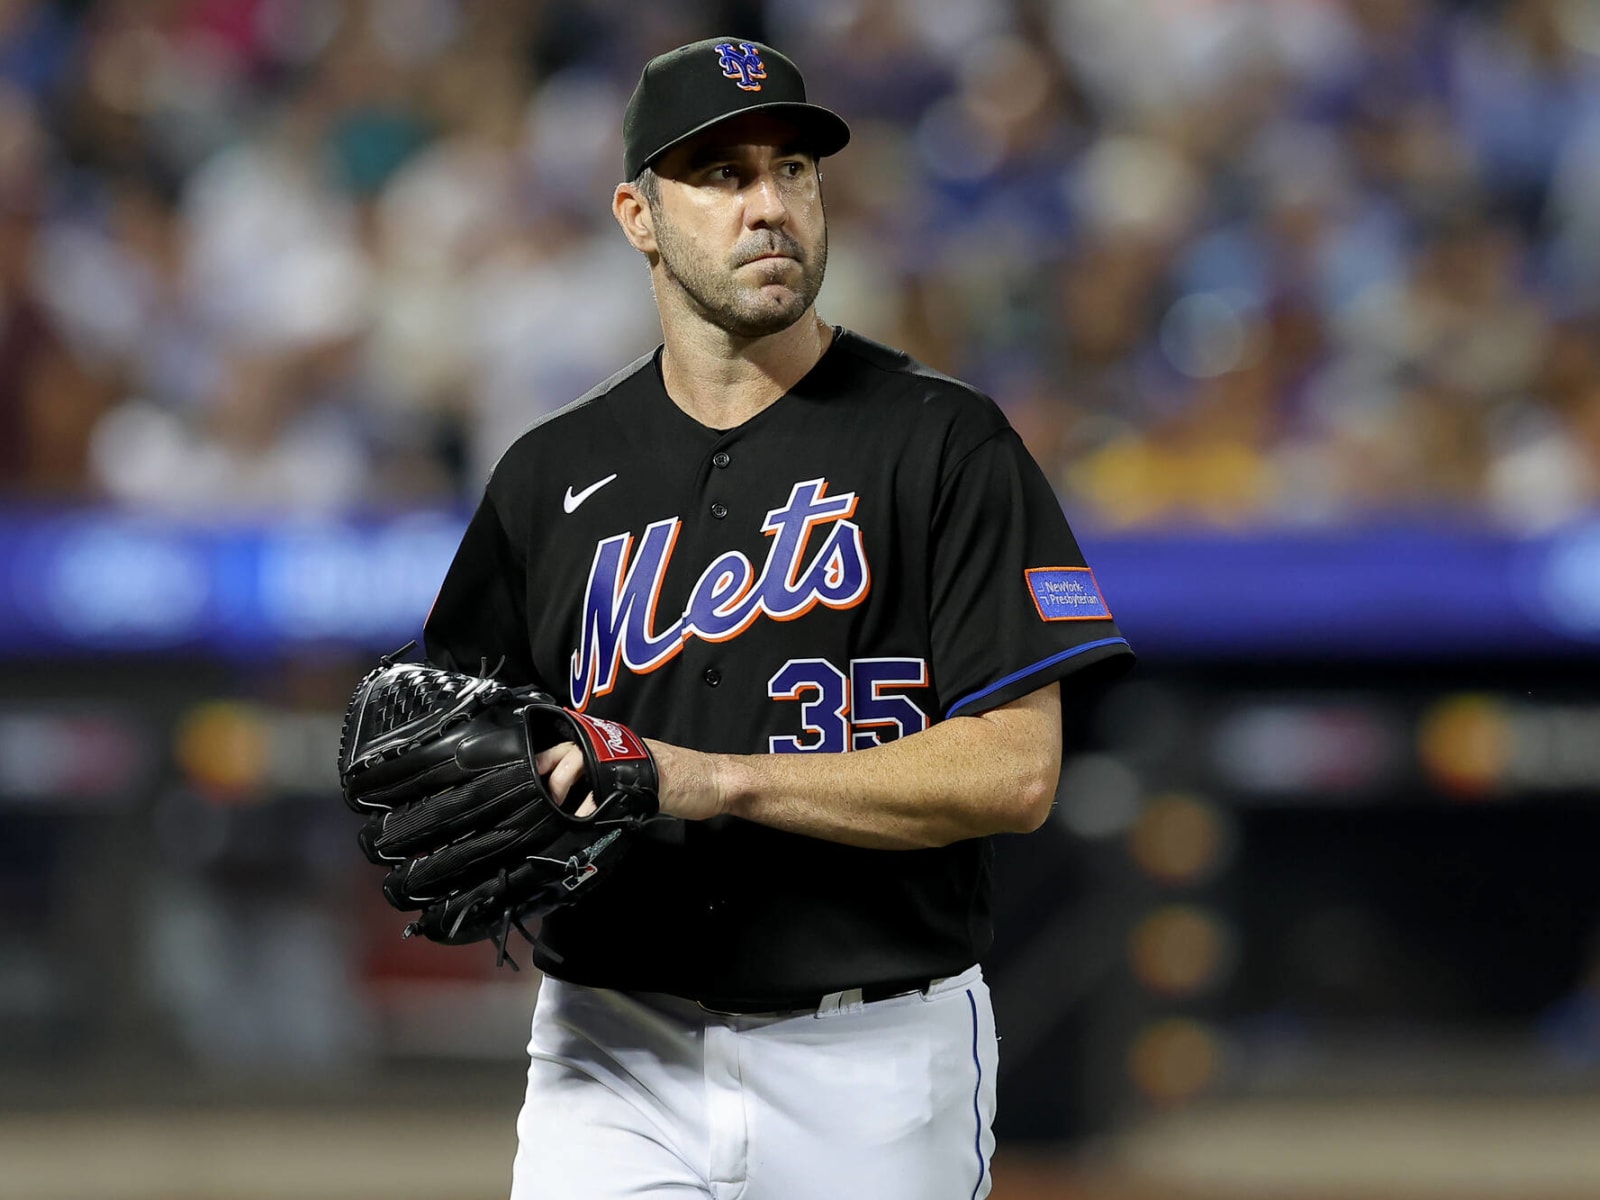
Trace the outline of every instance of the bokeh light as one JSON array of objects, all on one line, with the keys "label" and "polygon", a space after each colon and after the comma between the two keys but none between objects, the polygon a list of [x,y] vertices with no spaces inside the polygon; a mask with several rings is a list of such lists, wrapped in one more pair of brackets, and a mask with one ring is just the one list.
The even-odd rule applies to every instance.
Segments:
[{"label": "bokeh light", "polygon": [[1503,780],[1514,750],[1513,735],[1504,703],[1486,695],[1454,696],[1435,705],[1423,718],[1418,731],[1418,753],[1423,766],[1442,788],[1464,799],[1482,798],[1495,792]]},{"label": "bokeh light", "polygon": [[1142,985],[1165,997],[1186,998],[1202,994],[1220,985],[1231,968],[1235,949],[1234,935],[1214,913],[1193,905],[1169,905],[1151,912],[1136,924],[1129,938],[1129,957],[1136,978]]},{"label": "bokeh light", "polygon": [[1130,850],[1135,862],[1152,877],[1169,886],[1192,886],[1210,881],[1227,867],[1233,848],[1227,818],[1216,806],[1189,794],[1169,793],[1150,799],[1129,834]]},{"label": "bokeh light", "polygon": [[1174,1017],[1153,1022],[1134,1037],[1128,1056],[1129,1075],[1141,1094],[1158,1106],[1170,1106],[1195,1099],[1216,1084],[1225,1066],[1226,1047],[1218,1032],[1208,1024],[1194,1019]]}]

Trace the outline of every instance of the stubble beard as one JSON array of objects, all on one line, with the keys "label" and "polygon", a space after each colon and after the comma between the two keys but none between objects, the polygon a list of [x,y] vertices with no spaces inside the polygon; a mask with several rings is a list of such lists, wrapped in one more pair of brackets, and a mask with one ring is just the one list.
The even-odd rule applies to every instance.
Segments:
[{"label": "stubble beard", "polygon": [[[822,286],[827,260],[827,240],[825,228],[812,253],[806,253],[793,238],[779,231],[771,231],[740,241],[723,264],[715,265],[694,250],[659,210],[655,215],[654,228],[657,250],[665,276],[678,286],[708,321],[737,338],[759,338],[792,327],[814,302]],[[783,294],[773,295],[761,286],[752,286],[739,282],[735,273],[754,256],[775,251],[791,256],[799,265],[800,279]]]}]

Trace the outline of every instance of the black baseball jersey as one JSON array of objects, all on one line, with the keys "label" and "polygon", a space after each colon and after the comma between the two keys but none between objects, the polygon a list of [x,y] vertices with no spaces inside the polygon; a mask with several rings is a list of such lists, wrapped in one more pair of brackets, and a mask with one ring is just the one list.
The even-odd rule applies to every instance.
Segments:
[{"label": "black baseball jersey", "polygon": [[[580,711],[625,722],[644,736],[705,751],[743,754],[862,751],[950,718],[993,709],[1061,678],[1109,674],[1132,659],[1048,483],[994,403],[970,388],[862,337],[840,330],[819,362],[790,392],[742,425],[722,432],[699,424],[672,402],[662,383],[659,348],[525,433],[498,462],[426,623],[426,651],[435,664],[469,672],[504,659],[501,679],[540,684]],[[604,888],[546,918],[535,960],[543,970],[576,983],[744,1004],[785,1001],[858,985],[960,973],[990,944],[989,845],[984,838],[921,851],[855,849],[727,817],[681,824],[681,838],[643,839]]]}]

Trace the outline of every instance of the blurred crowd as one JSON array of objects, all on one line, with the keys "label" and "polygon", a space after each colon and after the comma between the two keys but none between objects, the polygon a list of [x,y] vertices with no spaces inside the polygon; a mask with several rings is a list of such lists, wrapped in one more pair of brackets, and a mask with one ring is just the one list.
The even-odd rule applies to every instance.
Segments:
[{"label": "blurred crowd", "polygon": [[0,487],[12,500],[102,500],[167,513],[317,512],[467,501],[515,433],[654,346],[659,337],[645,266],[612,223],[608,199],[621,171],[620,113],[645,58],[675,44],[718,33],[768,40],[799,60],[816,98],[852,122],[852,147],[824,165],[832,250],[821,313],[977,384],[1003,404],[1078,520],[1101,529],[1458,520],[1541,530],[1600,506],[1600,2],[1588,0],[463,0],[0,0]]}]

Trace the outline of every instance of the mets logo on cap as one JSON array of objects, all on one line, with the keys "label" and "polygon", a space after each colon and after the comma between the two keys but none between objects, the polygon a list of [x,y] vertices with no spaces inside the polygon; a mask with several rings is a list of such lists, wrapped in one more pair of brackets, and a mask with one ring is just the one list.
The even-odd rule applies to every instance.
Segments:
[{"label": "mets logo on cap", "polygon": [[742,91],[761,91],[760,80],[766,79],[766,70],[757,47],[750,43],[719,43],[714,48],[719,56],[718,61],[724,76],[735,81]]}]

